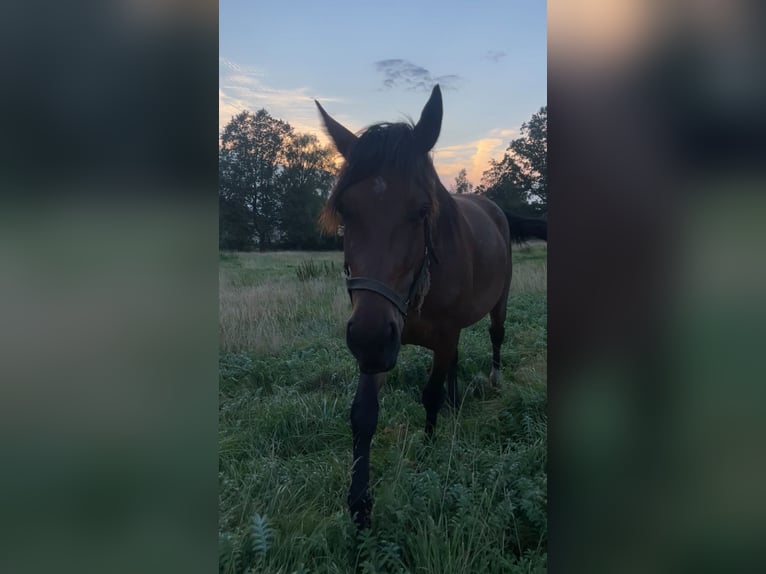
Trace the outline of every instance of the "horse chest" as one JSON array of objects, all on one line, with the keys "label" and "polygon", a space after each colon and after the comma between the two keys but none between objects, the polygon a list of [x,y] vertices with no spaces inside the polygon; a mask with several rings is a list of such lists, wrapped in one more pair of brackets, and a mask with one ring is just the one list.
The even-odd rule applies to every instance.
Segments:
[{"label": "horse chest", "polygon": [[422,317],[410,318],[409,317],[403,328],[401,339],[402,344],[412,344],[432,349],[436,342],[439,330],[438,325]]}]

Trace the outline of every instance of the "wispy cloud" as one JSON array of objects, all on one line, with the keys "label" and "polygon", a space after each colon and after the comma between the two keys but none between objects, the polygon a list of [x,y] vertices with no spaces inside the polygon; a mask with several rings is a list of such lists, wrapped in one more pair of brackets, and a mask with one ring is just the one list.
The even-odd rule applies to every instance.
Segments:
[{"label": "wispy cloud", "polygon": [[251,76],[263,76],[262,72],[254,68],[243,66],[224,57],[219,57],[219,75],[227,73],[245,74]]},{"label": "wispy cloud", "polygon": [[485,58],[490,60],[496,63],[508,55],[503,51],[490,50],[485,53]]},{"label": "wispy cloud", "polygon": [[[266,81],[268,74],[264,71],[246,67],[221,57],[219,61],[219,131],[229,122],[233,116],[245,110],[254,112],[264,107],[273,117],[288,121],[298,132],[315,134],[324,144],[329,141],[321,128],[314,100],[318,98],[322,103],[343,101],[338,98],[311,93],[310,89],[306,87],[278,88],[268,85]],[[341,114],[339,121],[344,121]]]},{"label": "wispy cloud", "polygon": [[519,135],[519,130],[515,129],[495,128],[489,132],[490,135],[510,139],[511,137],[515,137]]},{"label": "wispy cloud", "polygon": [[402,88],[408,91],[429,91],[437,82],[443,89],[456,89],[461,77],[454,74],[435,76],[427,69],[403,59],[388,59],[375,62],[376,70],[383,74],[383,87],[388,88]]}]

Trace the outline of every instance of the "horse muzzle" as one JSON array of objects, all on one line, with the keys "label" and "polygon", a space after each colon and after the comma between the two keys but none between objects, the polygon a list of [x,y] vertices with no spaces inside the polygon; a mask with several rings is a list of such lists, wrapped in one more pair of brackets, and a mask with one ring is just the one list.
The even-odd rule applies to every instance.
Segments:
[{"label": "horse muzzle", "polygon": [[401,345],[401,330],[399,324],[393,320],[388,320],[377,322],[366,321],[352,315],[352,318],[348,321],[346,337],[349,350],[358,362],[361,372],[368,374],[375,374],[389,371],[395,366]]}]

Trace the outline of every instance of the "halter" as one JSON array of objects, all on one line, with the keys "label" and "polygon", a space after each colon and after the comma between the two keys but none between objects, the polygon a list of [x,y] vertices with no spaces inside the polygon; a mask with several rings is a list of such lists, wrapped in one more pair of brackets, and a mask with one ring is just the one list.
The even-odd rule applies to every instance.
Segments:
[{"label": "halter", "polygon": [[[343,271],[350,299],[353,290],[365,290],[374,292],[382,296],[392,303],[406,319],[411,301],[420,284],[429,273],[430,259],[433,258],[438,264],[438,259],[432,249],[430,234],[430,227],[427,217],[424,222],[425,245],[423,261],[410,287],[406,298],[402,297],[395,291],[382,282],[375,279],[364,277],[350,277],[347,271]],[[422,303],[423,294],[418,308]]]}]

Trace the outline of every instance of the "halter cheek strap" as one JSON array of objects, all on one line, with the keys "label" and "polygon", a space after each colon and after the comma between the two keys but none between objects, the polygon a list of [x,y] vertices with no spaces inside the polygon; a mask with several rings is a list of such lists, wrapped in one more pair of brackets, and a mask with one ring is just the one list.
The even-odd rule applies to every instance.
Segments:
[{"label": "halter cheek strap", "polygon": [[395,291],[382,282],[375,279],[364,277],[352,277],[346,276],[346,283],[350,298],[353,290],[365,290],[374,292],[382,296],[395,305],[401,314],[406,318],[410,304],[414,295],[424,278],[429,272],[430,259],[432,258],[438,262],[431,245],[429,220],[425,218],[424,222],[425,244],[424,257],[419,271],[414,278],[409,290],[406,298],[403,298]]}]

